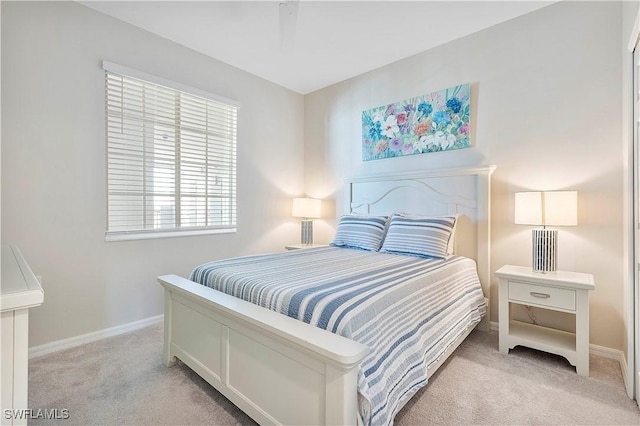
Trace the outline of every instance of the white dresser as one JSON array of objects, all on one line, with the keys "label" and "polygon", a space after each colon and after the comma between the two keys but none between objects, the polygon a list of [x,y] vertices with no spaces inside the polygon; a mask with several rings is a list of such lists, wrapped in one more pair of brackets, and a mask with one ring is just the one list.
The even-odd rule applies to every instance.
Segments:
[{"label": "white dresser", "polygon": [[19,250],[14,246],[2,245],[1,252],[0,309],[1,313],[0,343],[1,347],[1,368],[0,372],[1,392],[0,396],[2,425],[15,425],[28,424],[24,412],[14,410],[28,410],[28,341],[29,331],[28,324],[29,308],[42,305],[44,294],[41,286]]}]

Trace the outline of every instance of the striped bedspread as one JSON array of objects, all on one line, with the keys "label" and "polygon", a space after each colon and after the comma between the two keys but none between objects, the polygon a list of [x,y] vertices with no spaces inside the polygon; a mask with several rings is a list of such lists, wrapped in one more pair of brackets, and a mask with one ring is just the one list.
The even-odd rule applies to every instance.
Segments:
[{"label": "striped bedspread", "polygon": [[191,280],[357,341],[370,347],[371,351],[360,366],[358,376],[359,408],[364,424],[379,425],[392,424],[395,415],[408,399],[427,383],[427,370],[463,332],[480,321],[486,310],[483,294],[477,275],[475,262],[469,258],[453,257],[447,260],[430,260],[407,256],[332,247],[326,247],[255,256],[248,256],[212,262],[196,267],[190,276]]}]

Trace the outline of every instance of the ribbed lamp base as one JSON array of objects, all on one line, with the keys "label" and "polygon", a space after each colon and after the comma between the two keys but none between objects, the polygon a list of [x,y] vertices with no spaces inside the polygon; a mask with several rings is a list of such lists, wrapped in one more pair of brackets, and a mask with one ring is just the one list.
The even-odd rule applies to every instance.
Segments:
[{"label": "ribbed lamp base", "polygon": [[309,245],[313,244],[313,220],[301,220],[301,243],[305,245]]},{"label": "ribbed lamp base", "polygon": [[557,271],[557,242],[558,230],[537,229],[532,230],[533,252],[532,266],[533,272],[546,273]]}]

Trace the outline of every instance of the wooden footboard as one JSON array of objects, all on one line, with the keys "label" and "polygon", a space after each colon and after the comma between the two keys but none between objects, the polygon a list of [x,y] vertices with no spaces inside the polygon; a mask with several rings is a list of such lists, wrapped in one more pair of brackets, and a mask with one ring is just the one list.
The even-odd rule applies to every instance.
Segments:
[{"label": "wooden footboard", "polygon": [[157,278],[165,289],[164,363],[168,366],[175,364],[177,358],[187,365],[236,405],[260,424],[356,424],[358,420],[357,397],[357,367],[370,350],[364,345],[174,275],[168,275]]}]

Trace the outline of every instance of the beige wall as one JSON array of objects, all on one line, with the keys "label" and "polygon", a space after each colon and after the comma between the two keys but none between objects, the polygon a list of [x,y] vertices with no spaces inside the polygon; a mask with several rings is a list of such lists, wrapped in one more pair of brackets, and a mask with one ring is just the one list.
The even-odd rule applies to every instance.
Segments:
[{"label": "beige wall", "polygon": [[[342,182],[348,176],[480,164],[496,164],[492,193],[492,270],[506,264],[530,265],[531,228],[513,225],[513,193],[522,190],[573,189],[579,191],[579,226],[560,229],[559,269],[594,273],[597,289],[591,293],[591,343],[624,351],[622,232],[623,182],[622,161],[621,4],[617,2],[562,2],[343,82],[305,96],[305,183],[308,194],[335,200],[336,217],[343,211]],[[470,149],[365,162],[361,160],[360,111],[466,82],[472,84],[473,134],[474,147]],[[330,240],[336,222],[333,217],[317,224],[318,239]],[[546,312],[535,312],[542,323],[562,324],[569,329],[573,327],[568,318],[551,316]],[[497,283],[492,281],[492,320],[497,321]]]},{"label": "beige wall", "polygon": [[[299,240],[299,222],[290,217],[290,196],[303,194],[303,96],[73,2],[2,2],[2,244],[17,244],[37,275],[42,276],[45,293],[44,305],[31,311],[30,345],[35,346],[108,328],[163,313],[162,292],[154,277],[168,273],[187,275],[195,264],[214,259],[258,252],[282,250],[284,245]],[[104,112],[104,76],[100,61],[111,61],[239,101],[238,158],[238,232],[234,234],[109,243],[103,241],[106,222]]]}]

